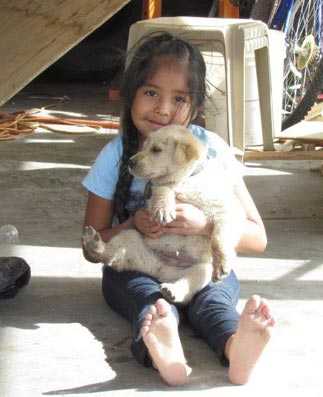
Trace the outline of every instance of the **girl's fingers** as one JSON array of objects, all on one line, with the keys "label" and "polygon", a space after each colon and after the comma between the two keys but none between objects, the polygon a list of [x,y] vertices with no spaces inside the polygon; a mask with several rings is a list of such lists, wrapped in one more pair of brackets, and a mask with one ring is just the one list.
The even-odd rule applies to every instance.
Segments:
[{"label": "girl's fingers", "polygon": [[163,227],[169,229],[175,229],[173,228],[179,229],[179,228],[183,229],[183,228],[187,227],[187,222],[183,219],[179,219],[175,218],[177,219],[167,224],[167,225]]},{"label": "girl's fingers", "polygon": [[161,231],[157,231],[159,232],[151,233],[147,233],[146,236],[153,239],[158,239],[156,238],[162,237],[160,236],[164,233]]},{"label": "girl's fingers", "polygon": [[159,224],[153,223],[155,224],[151,224],[147,225],[147,230],[149,230],[151,232],[157,232],[161,230],[162,226]]},{"label": "girl's fingers", "polygon": [[193,232],[189,229],[181,227],[169,227],[164,229],[165,233],[165,234],[169,234],[186,235],[191,235],[192,233]]}]

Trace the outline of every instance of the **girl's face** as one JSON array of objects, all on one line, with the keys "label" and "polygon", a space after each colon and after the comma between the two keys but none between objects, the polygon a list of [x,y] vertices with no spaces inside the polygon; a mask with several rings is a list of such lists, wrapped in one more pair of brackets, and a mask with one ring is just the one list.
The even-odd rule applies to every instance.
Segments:
[{"label": "girl's face", "polygon": [[171,124],[176,124],[186,126],[189,124],[191,117],[191,101],[188,88],[187,69],[184,65],[172,63],[170,64],[162,64],[147,80],[143,86],[139,87],[135,95],[131,110],[131,114],[133,122],[140,134],[140,140],[141,142],[153,131],[163,126]]}]

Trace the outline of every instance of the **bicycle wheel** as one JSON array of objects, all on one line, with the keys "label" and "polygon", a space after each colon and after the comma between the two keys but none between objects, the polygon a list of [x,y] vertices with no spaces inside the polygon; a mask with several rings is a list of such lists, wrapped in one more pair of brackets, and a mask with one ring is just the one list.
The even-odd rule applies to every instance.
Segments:
[{"label": "bicycle wheel", "polygon": [[317,99],[323,84],[322,39],[322,0],[295,0],[290,12],[284,29],[286,36],[286,56],[284,70],[284,78],[282,114],[283,119],[282,128],[283,130],[302,120],[310,108]]}]

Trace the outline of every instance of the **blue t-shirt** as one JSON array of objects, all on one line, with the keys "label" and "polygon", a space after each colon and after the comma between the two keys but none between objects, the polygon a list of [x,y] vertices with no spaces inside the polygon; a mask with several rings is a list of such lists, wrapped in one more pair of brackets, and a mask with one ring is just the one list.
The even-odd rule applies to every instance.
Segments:
[{"label": "blue t-shirt", "polygon": [[[121,135],[118,135],[101,150],[94,164],[87,175],[82,182],[84,187],[89,191],[102,198],[109,200],[113,200],[119,174],[119,168],[123,150]],[[232,179],[232,184],[238,184],[241,179],[241,164],[237,161],[226,142],[216,134],[201,127],[193,124],[188,127],[192,134],[202,141],[208,148],[207,160],[212,167],[221,167]],[[126,205],[126,209],[132,214],[138,209],[145,206],[144,193],[145,186],[147,181],[146,180],[134,177],[130,189],[129,199]]]}]

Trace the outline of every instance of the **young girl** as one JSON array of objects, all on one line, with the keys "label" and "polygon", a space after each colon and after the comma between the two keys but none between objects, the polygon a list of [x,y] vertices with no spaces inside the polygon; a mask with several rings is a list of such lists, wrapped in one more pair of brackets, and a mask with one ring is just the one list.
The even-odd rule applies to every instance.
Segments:
[{"label": "young girl", "polygon": [[[228,171],[234,180],[235,192],[246,212],[245,226],[236,250],[240,252],[263,252],[266,246],[266,234],[262,220],[239,172],[239,166],[226,143],[217,135],[191,123],[203,105],[206,93],[205,82],[205,63],[199,50],[187,42],[166,33],[158,33],[145,38],[134,54],[126,70],[121,92],[124,103],[122,118],[122,134],[104,147],[83,183],[89,193],[84,225],[92,225],[106,242],[122,230],[134,227],[149,238],[158,238],[163,234],[183,234],[208,235],[210,228],[202,211],[191,205],[181,202],[177,203],[177,219],[164,227],[154,222],[145,208],[143,193],[146,181],[131,177],[127,165],[130,157],[136,153],[151,132],[165,125],[176,124],[185,126],[207,146],[209,159],[215,167],[222,167]],[[239,297],[239,283],[233,270],[222,282],[211,283],[193,297],[189,305],[179,307],[164,300],[160,293],[158,280],[139,272],[118,272],[105,265],[103,270],[102,290],[108,305],[131,322],[133,331],[131,350],[137,361],[146,366],[154,366],[168,385],[182,385],[188,380],[191,370],[185,358],[178,331],[180,315],[184,312],[196,334],[204,338],[224,365],[229,366],[228,375],[233,384],[245,384],[269,339],[274,322],[267,302],[258,296],[252,296],[247,302],[240,317],[235,308]],[[91,258],[84,252],[85,257],[94,263],[96,258]],[[219,188],[214,182],[214,189]]]}]

